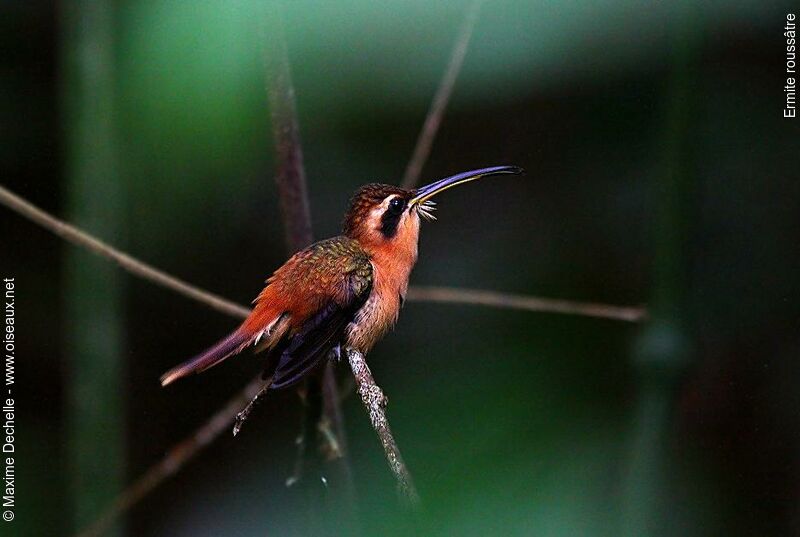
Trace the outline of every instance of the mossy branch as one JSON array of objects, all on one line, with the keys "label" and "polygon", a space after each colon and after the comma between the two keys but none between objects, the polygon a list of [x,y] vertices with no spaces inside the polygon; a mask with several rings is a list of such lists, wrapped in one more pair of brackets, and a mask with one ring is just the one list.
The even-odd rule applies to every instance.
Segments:
[{"label": "mossy branch", "polygon": [[370,421],[383,447],[389,466],[397,481],[400,494],[413,506],[417,506],[419,502],[419,496],[413,482],[412,477],[405,464],[392,432],[386,415],[387,399],[380,387],[376,384],[363,354],[353,349],[347,349],[346,352],[351,369],[355,378],[358,392],[369,415]]}]

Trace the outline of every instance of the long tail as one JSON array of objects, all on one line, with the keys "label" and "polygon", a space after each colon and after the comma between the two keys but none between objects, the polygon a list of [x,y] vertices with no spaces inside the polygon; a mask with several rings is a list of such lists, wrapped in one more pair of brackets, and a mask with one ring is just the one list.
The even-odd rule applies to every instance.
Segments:
[{"label": "long tail", "polygon": [[241,351],[254,340],[254,336],[243,330],[241,327],[205,351],[199,354],[187,361],[171,369],[161,376],[160,381],[163,387],[179,379],[194,373],[199,373],[222,362],[227,358]]}]

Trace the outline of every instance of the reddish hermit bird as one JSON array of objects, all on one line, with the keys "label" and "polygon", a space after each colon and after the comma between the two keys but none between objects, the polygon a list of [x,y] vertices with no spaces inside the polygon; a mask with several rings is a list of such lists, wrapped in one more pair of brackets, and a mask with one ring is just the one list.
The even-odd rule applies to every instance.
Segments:
[{"label": "reddish hermit bird", "polygon": [[187,375],[203,371],[252,345],[257,351],[268,350],[264,378],[272,378],[270,389],[279,389],[294,384],[330,356],[340,356],[343,349],[352,348],[366,354],[396,321],[406,293],[410,273],[417,259],[420,218],[433,219],[434,203],[429,199],[446,189],[487,176],[524,173],[520,167],[498,166],[461,173],[413,190],[382,184],[369,184],[360,188],[354,196],[344,220],[343,235],[317,242],[296,253],[267,280],[266,286],[254,301],[255,307],[247,319],[232,333],[204,352],[165,373],[160,382],[165,386]]}]

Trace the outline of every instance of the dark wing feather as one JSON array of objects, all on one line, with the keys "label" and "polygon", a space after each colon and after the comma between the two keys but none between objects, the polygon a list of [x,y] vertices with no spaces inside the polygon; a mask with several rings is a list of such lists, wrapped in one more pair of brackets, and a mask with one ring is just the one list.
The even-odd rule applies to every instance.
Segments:
[{"label": "dark wing feather", "polygon": [[343,337],[346,326],[352,320],[353,315],[332,302],[307,323],[313,325],[307,330],[305,325],[301,332],[292,337],[287,348],[283,350],[278,358],[278,363],[273,376],[272,389],[278,389],[293,385],[322,362],[329,352]]},{"label": "dark wing feather", "polygon": [[265,376],[273,375],[271,389],[280,389],[294,384],[324,361],[331,350],[343,341],[347,325],[352,321],[369,296],[372,286],[372,265],[367,257],[355,259],[348,271],[344,274],[342,283],[346,290],[344,303],[332,300],[323,305],[284,345],[279,345],[268,359],[274,369],[265,370]]}]

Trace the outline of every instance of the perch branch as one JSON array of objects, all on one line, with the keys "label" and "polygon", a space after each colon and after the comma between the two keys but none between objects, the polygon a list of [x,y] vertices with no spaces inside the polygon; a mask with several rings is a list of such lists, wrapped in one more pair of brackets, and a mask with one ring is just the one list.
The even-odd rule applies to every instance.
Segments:
[{"label": "perch branch", "polygon": [[400,493],[414,506],[419,505],[419,497],[410,474],[403,460],[390,428],[386,415],[387,398],[382,391],[376,384],[369,368],[362,353],[352,349],[346,350],[351,369],[356,380],[357,389],[363,403],[369,415],[371,423],[377,434],[384,449],[389,466],[397,480]]},{"label": "perch branch", "polygon": [[405,188],[412,188],[418,183],[423,167],[429,156],[435,138],[441,123],[466,54],[480,8],[481,0],[473,0],[466,13],[452,50],[449,62],[432,101],[422,128],[420,132],[411,158],[405,171],[401,185]]}]

